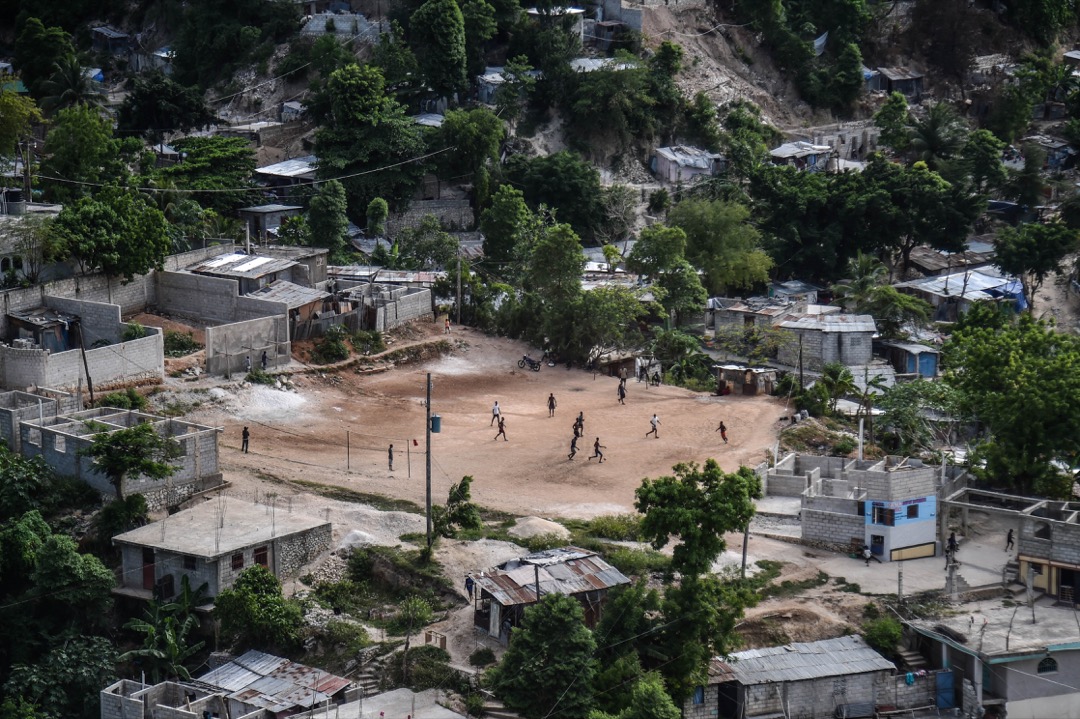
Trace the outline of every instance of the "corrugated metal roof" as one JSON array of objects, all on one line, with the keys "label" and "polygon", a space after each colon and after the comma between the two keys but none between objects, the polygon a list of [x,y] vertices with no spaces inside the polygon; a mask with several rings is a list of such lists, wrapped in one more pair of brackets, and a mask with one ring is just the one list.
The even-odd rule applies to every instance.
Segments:
[{"label": "corrugated metal roof", "polygon": [[835,314],[800,314],[780,323],[780,327],[789,329],[808,330],[815,330],[832,333],[845,332],[876,332],[876,325],[873,317],[869,315]]},{"label": "corrugated metal roof", "polygon": [[696,147],[679,145],[670,147],[657,148],[655,152],[666,159],[683,167],[691,167],[699,169],[712,169],[715,160],[721,159],[722,155]]},{"label": "corrugated metal roof", "polygon": [[280,657],[252,650],[199,678],[198,683],[210,686],[229,693],[230,698],[275,712],[285,712],[298,707],[306,708],[323,703],[340,691],[352,684],[348,679]]},{"label": "corrugated metal roof", "polygon": [[312,155],[287,160],[267,166],[256,168],[255,172],[259,174],[291,178],[309,175],[313,177],[316,169],[317,157]]},{"label": "corrugated metal roof", "polygon": [[497,568],[473,578],[480,590],[485,590],[502,606],[532,603],[536,601],[536,582],[539,581],[541,595],[553,593],[573,595],[591,591],[606,589],[630,582],[626,576],[593,553],[576,547],[568,547],[535,553],[506,563]]},{"label": "corrugated metal roof", "polygon": [[270,301],[285,303],[290,310],[331,297],[330,293],[317,289],[305,287],[283,280],[275,280],[274,282],[247,295],[249,297]]},{"label": "corrugated metal roof", "polygon": [[730,677],[744,685],[751,685],[775,682],[797,681],[881,671],[895,671],[895,665],[870,647],[858,636],[847,636],[839,638],[806,643],[797,643],[776,647],[743,651],[731,656],[731,661],[724,661],[718,658],[711,663],[710,676],[719,677],[721,681]]},{"label": "corrugated metal roof", "polygon": [[786,143],[770,151],[772,157],[781,159],[798,158],[829,152],[833,149],[827,145],[816,145],[802,141],[796,141],[794,142]]},{"label": "corrugated metal roof", "polygon": [[929,353],[940,354],[940,349],[917,343],[897,341],[882,341],[882,345],[888,347],[898,348],[916,355],[924,353]]},{"label": "corrugated metal roof", "polygon": [[924,278],[896,284],[896,288],[909,288],[943,297],[960,297],[970,300],[987,300],[994,299],[995,295],[990,293],[991,290],[998,290],[1012,284],[1015,281],[1011,278],[994,275],[987,272],[970,270],[963,272]]},{"label": "corrugated metal roof", "polygon": [[878,71],[888,79],[892,81],[910,80],[921,79],[924,75],[905,67],[879,67]]},{"label": "corrugated metal roof", "polygon": [[297,210],[302,210],[303,206],[295,206],[276,203],[270,203],[262,205],[241,208],[237,211],[258,214],[267,214],[277,212]]},{"label": "corrugated metal roof", "polygon": [[241,253],[224,254],[189,267],[188,272],[225,277],[259,278],[266,275],[285,270],[298,264],[291,259],[249,255]]}]

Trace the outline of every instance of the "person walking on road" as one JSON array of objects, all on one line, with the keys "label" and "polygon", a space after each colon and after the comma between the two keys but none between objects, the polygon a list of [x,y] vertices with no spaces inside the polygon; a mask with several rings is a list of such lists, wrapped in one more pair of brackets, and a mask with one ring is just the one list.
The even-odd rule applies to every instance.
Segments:
[{"label": "person walking on road", "polygon": [[475,583],[472,577],[467,575],[465,581],[465,588],[471,601],[473,598]]},{"label": "person walking on road", "polygon": [[598,436],[595,441],[593,446],[594,454],[587,459],[591,460],[593,458],[599,458],[598,463],[602,463],[605,459],[601,450],[606,447],[600,444],[600,440]]},{"label": "person walking on road", "polygon": [[393,471],[394,451],[393,444],[389,444],[388,455],[389,471]]},{"label": "person walking on road", "polygon": [[576,420],[576,424],[578,428],[583,436],[584,422],[583,415],[583,411],[579,411],[579,414]]},{"label": "person walking on road", "polygon": [[620,404],[625,405],[626,389],[625,384],[619,384],[617,392],[618,396],[618,400]]},{"label": "person walking on road", "polygon": [[955,532],[951,532],[948,541],[948,551],[955,556],[958,550],[958,542],[956,538]]},{"label": "person walking on road", "polygon": [[245,426],[242,431],[242,453],[249,453],[249,447],[250,433],[249,428]]},{"label": "person walking on road", "polygon": [[1009,529],[1007,536],[1007,540],[1005,550],[1007,552],[1011,550],[1014,546],[1014,529]]},{"label": "person walking on road", "polygon": [[646,439],[650,434],[654,435],[658,440],[658,428],[661,422],[655,412],[650,421],[651,425],[651,430],[645,434]]},{"label": "person walking on road", "polygon": [[500,435],[504,437],[504,441],[508,441],[505,431],[505,422],[504,418],[500,417],[498,423],[498,433],[494,439],[497,440]]},{"label": "person walking on road", "polygon": [[555,399],[553,393],[550,393],[547,401],[547,405],[549,412],[549,417],[554,417],[555,411],[557,404]]},{"label": "person walking on road", "polygon": [[570,451],[568,455],[568,460],[572,460],[576,454],[577,450],[577,442],[579,435],[575,434],[573,438],[572,438],[570,447]]},{"label": "person walking on road", "polygon": [[626,386],[625,385],[627,378],[627,371],[624,365],[620,370],[619,377],[620,375],[620,385]]},{"label": "person walking on road", "polygon": [[720,431],[722,439],[725,444],[728,443],[728,439],[726,430],[727,429],[723,421],[720,421],[719,426],[716,431]]},{"label": "person walking on road", "polygon": [[498,401],[495,401],[492,410],[492,419],[489,427],[493,425],[500,420],[501,416],[501,409],[499,405]]},{"label": "person walking on road", "polygon": [[444,330],[444,334],[451,334],[451,321],[449,317],[446,317],[445,321]]},{"label": "person walking on road", "polygon": [[863,551],[863,557],[867,567],[871,559],[872,559],[880,564],[881,560],[873,554],[869,546],[864,544]]}]

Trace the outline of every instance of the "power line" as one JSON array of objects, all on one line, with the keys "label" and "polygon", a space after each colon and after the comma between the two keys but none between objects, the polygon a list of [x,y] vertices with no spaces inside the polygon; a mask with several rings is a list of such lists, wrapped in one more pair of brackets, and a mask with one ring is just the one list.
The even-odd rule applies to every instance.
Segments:
[{"label": "power line", "polygon": [[[408,164],[422,161],[449,151],[459,149],[455,146],[451,146],[439,150],[381,167],[326,179],[297,182],[289,187],[314,186],[334,180],[344,180],[380,172]],[[196,194],[201,193],[230,193],[256,191],[272,192],[271,188],[250,187],[234,188],[218,188],[200,189],[136,187],[120,186],[121,189],[151,193],[167,192]],[[79,181],[56,177],[36,173],[32,176],[42,179],[84,186],[98,187],[115,186],[108,183]]]}]

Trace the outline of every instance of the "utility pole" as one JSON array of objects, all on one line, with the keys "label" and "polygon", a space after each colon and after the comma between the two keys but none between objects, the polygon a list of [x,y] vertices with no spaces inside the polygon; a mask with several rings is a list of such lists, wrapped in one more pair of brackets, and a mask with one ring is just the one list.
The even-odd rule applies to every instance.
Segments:
[{"label": "utility pole", "polygon": [[460,327],[461,321],[461,308],[462,298],[461,285],[462,281],[461,276],[461,256],[462,252],[460,235],[458,241],[457,264],[457,295],[456,304],[457,310],[456,322]]},{"label": "utility pole", "polygon": [[427,372],[426,379],[426,467],[426,539],[428,550],[432,545],[432,519],[431,512],[432,508],[431,495],[431,374]]}]

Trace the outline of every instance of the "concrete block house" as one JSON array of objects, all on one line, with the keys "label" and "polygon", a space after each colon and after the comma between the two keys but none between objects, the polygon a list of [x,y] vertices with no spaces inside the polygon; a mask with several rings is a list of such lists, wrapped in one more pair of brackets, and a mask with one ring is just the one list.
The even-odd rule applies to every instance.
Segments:
[{"label": "concrete block house", "polygon": [[835,717],[872,717],[878,704],[892,705],[896,698],[893,675],[896,667],[856,635],[833,639],[743,651],[724,659],[716,658],[710,662],[708,684],[697,688],[683,706],[683,719],[831,719]]},{"label": "concrete block house", "polygon": [[594,553],[577,547],[566,547],[532,553],[471,577],[475,583],[474,600],[474,625],[504,643],[508,642],[513,628],[519,626],[526,608],[535,603],[545,594],[558,593],[573,597],[583,604],[586,625],[593,627],[599,622],[608,591],[613,587],[631,583],[628,578]]},{"label": "concrete block house", "polygon": [[853,460],[848,458],[790,454],[766,472],[767,492],[772,495],[801,497],[802,537],[804,541],[844,551],[866,544],[881,561],[912,559],[937,555],[937,478],[941,472],[940,466],[925,465],[920,460],[891,456],[881,460]]},{"label": "concrete block house", "polygon": [[837,362],[849,366],[860,366],[869,364],[872,359],[872,339],[877,330],[873,316],[867,315],[837,314],[804,314],[792,316],[780,323],[779,327],[792,331],[796,337],[795,341],[787,343],[780,347],[778,358],[779,362],[792,366],[798,366],[801,354],[804,367],[812,371],[821,371],[826,364]]},{"label": "concrete block house", "polygon": [[219,497],[155,522],[116,536],[112,541],[120,550],[122,558],[122,585],[114,590],[117,594],[145,599],[153,598],[168,599],[180,590],[181,578],[186,575],[193,589],[208,583],[207,595],[212,598],[232,585],[241,572],[256,564],[264,566],[280,579],[296,576],[302,567],[331,547],[331,523],[296,514],[283,507],[255,504],[231,498]]}]

